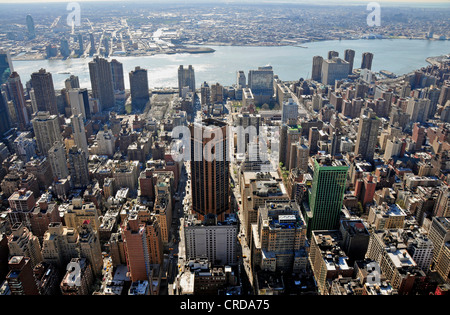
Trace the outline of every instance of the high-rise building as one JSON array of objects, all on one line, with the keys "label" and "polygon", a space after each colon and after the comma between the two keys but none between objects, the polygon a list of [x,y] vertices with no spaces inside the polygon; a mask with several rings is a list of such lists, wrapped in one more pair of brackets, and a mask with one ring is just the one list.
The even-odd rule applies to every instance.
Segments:
[{"label": "high-rise building", "polygon": [[114,90],[115,91],[123,92],[125,89],[124,79],[123,64],[115,59],[114,59],[110,61],[111,68]]},{"label": "high-rise building", "polygon": [[44,260],[41,252],[41,248],[38,237],[33,234],[23,223],[17,222],[12,227],[12,233],[8,237],[9,256],[22,256],[30,258],[30,264],[32,268]]},{"label": "high-rise building", "polygon": [[244,71],[241,70],[237,72],[237,86],[241,88],[245,88],[247,84],[246,83],[246,77]]},{"label": "high-rise building", "polygon": [[132,282],[142,280],[147,280],[151,277],[153,264],[160,264],[163,258],[162,251],[162,244],[158,221],[154,216],[151,216],[148,210],[140,211],[136,209],[131,211],[123,225],[122,231],[122,235],[124,242],[125,252],[128,270],[130,274],[130,278]]},{"label": "high-rise building", "polygon": [[347,78],[349,74],[350,63],[337,57],[332,58],[334,59],[329,59],[323,60],[322,64],[321,77],[321,83],[328,85],[334,85],[336,80],[341,80]]},{"label": "high-rise building", "polygon": [[7,276],[6,280],[11,291],[11,295],[40,295],[33,275],[33,268],[30,262],[30,258],[22,256],[14,256],[9,260],[8,264],[10,271]]},{"label": "high-rise building", "polygon": [[355,151],[355,155],[361,155],[362,158],[370,161],[373,160],[375,149],[377,143],[378,135],[378,131],[381,124],[381,121],[377,118],[375,113],[371,110],[366,108],[361,112]]},{"label": "high-rise building", "polygon": [[437,263],[441,252],[447,245],[450,240],[450,217],[433,217],[429,232],[429,238],[431,239],[433,246],[433,263]]},{"label": "high-rise building", "polygon": [[331,58],[339,57],[339,53],[335,51],[329,51],[328,54],[328,59],[333,59]]},{"label": "high-rise building", "polygon": [[35,26],[34,21],[31,15],[29,13],[26,17],[26,21],[28,34],[28,38],[30,39],[34,39],[36,36],[35,30]]},{"label": "high-rise building", "polygon": [[446,186],[442,186],[439,190],[439,194],[434,207],[433,212],[433,216],[440,217],[450,217],[450,192],[448,187]]},{"label": "high-rise building", "polygon": [[230,174],[229,165],[230,164],[227,134],[227,124],[218,120],[210,119],[206,119],[199,123],[195,123],[190,126],[191,142],[190,155],[191,153],[192,199],[192,208],[195,213],[199,214],[199,219],[203,220],[204,216],[208,214],[213,214],[218,216],[218,220],[222,220],[224,214],[230,211],[230,190],[229,178]]},{"label": "high-rise building", "polygon": [[76,229],[66,227],[60,222],[54,222],[49,224],[48,229],[44,235],[42,245],[42,255],[45,262],[56,266],[60,269],[65,268],[72,258],[78,257],[79,253],[78,233]]},{"label": "high-rise building", "polygon": [[332,230],[339,228],[339,219],[342,207],[346,184],[347,174],[349,167],[344,160],[334,159],[329,156],[323,155],[317,155],[314,159],[314,170],[312,187],[309,194],[309,208],[306,212],[305,219],[307,220],[308,232],[316,230]]},{"label": "high-rise building", "polygon": [[255,252],[252,258],[253,262],[261,267],[262,270],[292,272],[299,272],[306,269],[308,262],[308,255],[306,251],[307,242],[306,237],[307,230],[305,221],[301,213],[300,208],[297,203],[288,201],[268,202],[259,208],[257,223],[252,224],[252,229]]},{"label": "high-rise building", "polygon": [[194,259],[205,258],[217,265],[235,265],[237,262],[237,255],[236,240],[238,232],[237,220],[236,216],[230,215],[226,215],[223,221],[218,221],[217,216],[213,214],[209,214],[205,216],[204,220],[197,220],[198,216],[196,214],[188,216],[184,229],[186,255],[186,259]]},{"label": "high-rise building", "polygon": [[282,123],[289,123],[289,121],[293,121],[295,123],[297,120],[299,116],[299,107],[298,103],[291,98],[282,103]]},{"label": "high-rise building", "polygon": [[79,238],[78,240],[80,248],[80,256],[87,259],[90,262],[94,276],[99,277],[102,275],[103,264],[103,260],[101,247],[98,232],[94,230],[92,225],[89,220],[85,220],[82,224],[79,229]]},{"label": "high-rise building", "polygon": [[73,147],[69,149],[68,156],[68,163],[69,167],[70,179],[72,187],[79,188],[83,188],[87,186],[90,182],[89,173],[87,162],[87,154],[83,150],[78,148],[77,146],[73,146]]},{"label": "high-rise building", "polygon": [[[78,295],[82,296],[91,294],[92,289],[95,279],[90,262],[85,258],[81,258],[75,257],[70,260],[70,265],[67,265],[66,269],[67,271],[64,276],[60,284],[60,290],[63,295]],[[78,265],[79,274],[75,274],[68,267],[72,266]]]},{"label": "high-rise building", "polygon": [[[10,130],[11,126],[11,120],[9,112],[8,104],[6,98],[6,93],[2,93],[1,88],[0,91],[0,139],[2,139],[4,134]],[[1,82],[0,85],[1,87]]]},{"label": "high-rise building", "polygon": [[68,177],[69,173],[67,162],[66,150],[64,145],[62,141],[58,141],[60,142],[55,142],[53,146],[49,149],[48,154],[48,158],[52,171],[54,178],[59,179],[63,179]]},{"label": "high-rise building", "polygon": [[37,108],[37,111],[48,111],[52,115],[58,115],[57,101],[53,81],[52,74],[44,69],[40,69],[38,72],[32,73],[31,78],[31,82],[34,93],[34,96]]},{"label": "high-rise building", "polygon": [[91,118],[91,112],[89,102],[89,97],[88,90],[85,88],[82,89],[78,88],[72,88],[68,90],[69,102],[71,107],[71,111],[72,115],[75,115],[82,114],[84,120],[87,120]]},{"label": "high-rise building", "polygon": [[90,80],[91,82],[93,98],[98,99],[100,103],[101,108],[104,110],[110,109],[115,106],[114,90],[114,86],[112,70],[110,63],[106,59],[96,56],[89,64]]},{"label": "high-rise building", "polygon": [[321,82],[322,78],[322,69],[323,57],[321,56],[314,56],[313,58],[312,75],[311,79],[318,82]]},{"label": "high-rise building", "polygon": [[17,72],[13,72],[8,79],[7,84],[8,94],[13,104],[15,116],[19,130],[27,130],[30,122],[28,112],[27,112],[23,86],[21,82],[20,77]]},{"label": "high-rise building", "polygon": [[256,70],[250,70],[248,76],[248,87],[251,89],[256,105],[260,105],[270,102],[274,93],[274,74],[272,66],[263,66],[265,67],[260,67]]},{"label": "high-rise building", "polygon": [[428,99],[424,99],[410,98],[407,105],[406,112],[409,116],[410,120],[410,122],[414,123],[417,122],[425,122],[427,121],[430,110],[431,101]]},{"label": "high-rise building", "polygon": [[187,69],[186,67],[185,69],[183,65],[180,65],[178,69],[178,80],[179,96],[182,97],[183,95],[183,90],[186,86],[190,92],[195,92],[196,87],[195,82],[195,75],[194,68],[190,64]]},{"label": "high-rise building", "polygon": [[65,80],[65,86],[66,90],[75,89],[80,88],[79,77],[74,75],[71,75],[70,77]]},{"label": "high-rise building", "polygon": [[345,50],[345,54],[344,59],[346,61],[350,64],[349,73],[350,74],[352,74],[353,70],[354,63],[355,51],[350,49],[346,49],[348,50]]},{"label": "high-rise building", "polygon": [[13,66],[9,51],[4,50],[0,48],[0,86],[7,82],[8,79],[12,72],[14,72]]},{"label": "high-rise building", "polygon": [[362,58],[361,69],[366,69],[371,70],[372,68],[372,64],[374,55],[372,53],[366,52],[364,54],[363,52]]},{"label": "high-rise building", "polygon": [[148,75],[147,70],[136,66],[135,70],[129,73],[130,86],[130,90],[132,103],[133,108],[143,109],[150,100],[150,96],[148,80]]},{"label": "high-rise building", "polygon": [[72,115],[71,120],[72,129],[74,138],[75,145],[83,151],[85,152],[87,158],[89,154],[85,128],[84,122],[82,114],[77,114],[79,115]]},{"label": "high-rise building", "polygon": [[211,102],[211,89],[208,83],[205,81],[206,82],[202,83],[200,92],[201,98],[201,104],[202,106],[209,105]]},{"label": "high-rise building", "polygon": [[35,134],[38,149],[41,155],[47,156],[48,152],[53,145],[58,141],[62,141],[62,139],[58,117],[56,115],[52,115],[48,112],[42,112],[40,110],[32,120],[33,129]]}]

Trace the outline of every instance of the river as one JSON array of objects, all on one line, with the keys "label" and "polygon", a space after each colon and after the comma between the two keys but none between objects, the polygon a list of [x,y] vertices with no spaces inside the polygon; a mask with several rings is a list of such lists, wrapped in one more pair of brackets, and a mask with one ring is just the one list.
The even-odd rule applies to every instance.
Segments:
[{"label": "river", "polygon": [[[243,70],[247,75],[249,70],[256,69],[260,66],[271,65],[281,80],[288,81],[311,77],[312,57],[318,54],[326,58],[328,51],[335,50],[343,58],[345,49],[353,49],[356,53],[354,64],[354,68],[360,68],[362,52],[372,52],[374,56],[372,70],[377,72],[381,70],[387,70],[397,75],[405,74],[428,65],[426,58],[450,54],[450,41],[439,41],[396,39],[360,39],[356,40],[328,41],[307,43],[301,45],[306,48],[288,46],[276,47],[213,46],[207,46],[215,49],[215,53],[199,54],[158,55],[142,57],[131,57],[117,56],[109,59],[116,59],[123,63],[125,76],[125,86],[129,89],[129,79],[127,74],[137,66],[147,69],[150,88],[161,87],[177,87],[177,70],[180,65],[193,65],[195,72],[197,88],[205,81],[211,84],[218,82],[223,85],[228,86],[236,83],[236,71]],[[62,89],[64,85],[64,80],[72,74],[79,77],[81,87],[91,88],[88,64],[91,58],[85,59],[53,60],[13,61],[14,70],[19,73],[23,84],[30,79],[30,74],[43,68],[52,73],[55,89]]]}]

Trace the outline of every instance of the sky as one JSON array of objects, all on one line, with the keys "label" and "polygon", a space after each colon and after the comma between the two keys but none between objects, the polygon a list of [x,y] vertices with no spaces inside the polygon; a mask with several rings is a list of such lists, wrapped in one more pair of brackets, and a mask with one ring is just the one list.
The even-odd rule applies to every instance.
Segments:
[{"label": "sky", "polygon": [[[424,3],[428,4],[433,3],[449,3],[450,7],[450,0],[365,0],[367,1],[361,0],[196,0],[195,2],[251,2],[256,3],[261,2],[261,3],[265,2],[294,3],[334,3],[338,4],[349,3],[367,3],[371,2],[386,3],[398,3],[409,4]],[[100,2],[122,1],[120,0],[54,0],[0,0],[0,3],[32,3],[65,2],[67,3],[72,2]],[[139,2],[185,2],[189,0],[142,0],[141,0]],[[194,2],[190,0],[188,2]]]}]

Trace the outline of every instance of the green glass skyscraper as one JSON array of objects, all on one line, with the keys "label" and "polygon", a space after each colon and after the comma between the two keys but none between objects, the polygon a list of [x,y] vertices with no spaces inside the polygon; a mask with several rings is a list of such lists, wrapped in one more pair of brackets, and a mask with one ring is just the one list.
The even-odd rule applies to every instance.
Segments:
[{"label": "green glass skyscraper", "polygon": [[312,230],[332,230],[339,228],[339,222],[340,212],[342,208],[347,178],[347,173],[349,168],[347,163],[343,160],[337,159],[332,159],[331,156],[317,156],[314,160],[314,171],[312,187],[309,196],[309,208],[306,212],[306,217],[309,236]]}]

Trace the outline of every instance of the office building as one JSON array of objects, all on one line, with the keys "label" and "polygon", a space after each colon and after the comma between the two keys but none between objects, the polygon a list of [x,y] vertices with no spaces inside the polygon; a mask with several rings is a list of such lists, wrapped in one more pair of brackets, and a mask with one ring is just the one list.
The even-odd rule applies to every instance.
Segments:
[{"label": "office building", "polygon": [[[230,164],[227,134],[227,124],[218,120],[210,119],[206,119],[199,123],[190,124],[191,143],[190,150],[191,157],[192,195],[192,210],[199,215],[200,221],[208,214],[212,214],[217,215],[221,221],[224,214],[230,212],[230,188],[229,179],[230,175],[229,164]],[[214,152],[210,149],[214,148]]]},{"label": "office building", "polygon": [[130,86],[130,90],[132,103],[133,108],[144,109],[146,105],[150,100],[150,96],[148,80],[148,75],[147,70],[136,66],[135,70],[129,73]]},{"label": "office building", "polygon": [[82,114],[77,114],[79,115],[72,115],[71,118],[71,123],[74,141],[75,145],[80,149],[86,154],[86,158],[88,157],[89,153],[85,128],[84,121]]},{"label": "office building", "polygon": [[124,92],[125,90],[124,75],[123,68],[123,64],[115,59],[112,59],[110,63],[112,75],[113,83],[113,87],[115,92]]},{"label": "office building", "polygon": [[25,99],[23,86],[19,76],[17,72],[12,72],[8,79],[7,84],[8,95],[12,102],[14,110],[10,112],[14,115],[18,128],[23,131],[28,129],[30,122],[28,112],[27,112]]},{"label": "office building", "polygon": [[348,49],[346,49],[344,55],[345,53],[344,60],[346,61],[350,64],[349,71],[349,75],[351,75],[353,71],[354,62],[355,52],[354,50]]},{"label": "office building", "polygon": [[70,75],[70,77],[65,80],[65,86],[66,90],[77,89],[79,89],[80,88],[79,77],[74,75]]},{"label": "office building", "polygon": [[37,111],[48,111],[52,115],[58,115],[57,101],[53,81],[52,74],[48,72],[47,73],[45,69],[41,69],[37,72],[32,73],[31,78],[31,82],[34,93],[34,97],[37,109]]},{"label": "office building", "polygon": [[183,90],[186,86],[187,87],[189,92],[195,92],[196,88],[195,81],[195,75],[194,68],[190,64],[187,69],[186,67],[185,69],[183,65],[180,65],[178,69],[178,82],[179,96],[183,98]]},{"label": "office building", "polygon": [[39,153],[43,156],[47,156],[50,149],[56,142],[61,142],[62,140],[59,121],[57,115],[52,115],[48,112],[37,112],[35,116],[32,120],[32,124],[36,139],[37,146]]},{"label": "office building", "polygon": [[312,75],[311,79],[315,81],[320,82],[322,81],[322,69],[323,57],[321,56],[315,56],[313,59]]},{"label": "office building", "polygon": [[22,256],[12,256],[8,263],[8,266],[10,270],[6,278],[6,280],[11,291],[11,295],[39,295],[39,291],[36,284],[33,274],[33,268],[30,262],[30,258]]},{"label": "office building", "polygon": [[349,167],[344,160],[334,159],[329,156],[323,155],[318,155],[313,159],[314,170],[312,187],[309,193],[309,205],[304,216],[307,222],[309,236],[311,231],[318,230],[331,230],[339,228],[339,220],[342,207],[347,178],[347,174]]},{"label": "office building", "polygon": [[42,250],[43,261],[54,265],[60,269],[65,268],[72,258],[78,257],[79,253],[78,249],[79,245],[78,240],[78,233],[76,229],[66,227],[60,222],[54,222],[49,224],[48,229],[43,237]]},{"label": "office building", "polygon": [[366,69],[371,70],[372,68],[372,64],[374,55],[372,53],[366,52],[362,54],[362,58],[361,69]]},{"label": "office building", "polygon": [[52,171],[53,177],[57,180],[67,178],[69,174],[69,170],[67,164],[67,159],[66,150],[64,144],[60,141],[54,143],[54,145],[49,149],[48,154],[48,160],[50,164]]},{"label": "office building", "polygon": [[2,93],[0,88],[0,139],[2,139],[5,133],[7,133],[11,128],[11,119],[9,111],[8,104],[6,98],[6,93]]},{"label": "office building", "polygon": [[36,36],[34,20],[30,14],[29,13],[26,17],[26,21],[28,37],[30,39],[34,39]]},{"label": "office building", "polygon": [[346,61],[339,58],[335,57],[336,58],[323,60],[322,65],[321,78],[321,82],[326,85],[334,85],[336,80],[340,80],[345,79],[348,77],[350,67],[350,63]]},{"label": "office building", "polygon": [[7,81],[9,77],[14,71],[12,62],[9,51],[4,50],[0,48],[0,86],[7,82]]},{"label": "office building", "polygon": [[204,220],[199,220],[197,215],[195,214],[189,216],[185,223],[184,230],[186,255],[186,259],[191,259],[206,258],[215,265],[235,265],[237,262],[237,249],[236,240],[238,232],[237,219],[236,215],[225,215],[224,221],[218,221],[217,216],[213,214],[206,215]]},{"label": "office building", "polygon": [[259,265],[261,269],[274,272],[281,271],[288,273],[292,272],[297,273],[306,270],[308,263],[308,256],[306,251],[307,241],[306,235],[307,231],[305,221],[302,215],[298,203],[288,201],[272,202],[268,201],[266,204],[259,208],[257,223],[252,224],[252,242],[253,250],[252,263]]},{"label": "office building", "polygon": [[[92,287],[95,281],[95,277],[92,270],[92,266],[86,258],[81,258],[75,257],[70,260],[70,265],[65,269],[67,270],[60,284],[60,290],[63,295],[80,295],[78,296],[90,295],[92,291]],[[74,270],[69,267],[73,267],[74,265],[78,265],[79,274],[72,272]]]},{"label": "office building", "polygon": [[274,94],[274,74],[272,66],[263,66],[265,67],[260,67],[256,70],[250,70],[248,74],[248,86],[251,90],[255,101],[255,105],[262,105],[266,103],[269,104]]},{"label": "office building", "polygon": [[102,110],[107,110],[112,108],[115,106],[114,89],[114,84],[113,79],[112,68],[109,62],[105,59],[96,56],[89,64],[89,69],[92,92],[93,98],[98,99]]},{"label": "office building", "polygon": [[344,250],[341,248],[342,236],[338,230],[319,230],[317,231],[312,231],[309,259],[317,286],[320,295],[329,295],[331,288],[331,281],[343,277],[353,277],[354,270],[348,262],[348,257]]},{"label": "office building", "polygon": [[298,103],[291,98],[289,98],[289,99],[283,102],[282,105],[282,122],[284,123],[288,123],[291,121],[295,123],[297,120],[299,116],[299,107]]},{"label": "office building", "polygon": [[368,160],[369,161],[373,160],[376,146],[378,139],[378,131],[381,125],[381,121],[377,118],[375,113],[369,109],[364,109],[360,116],[360,122],[359,122],[357,138],[355,148],[355,155],[360,155],[362,159]]},{"label": "office building", "polygon": [[88,90],[84,88],[85,89],[76,88],[72,88],[68,90],[69,101],[71,109],[71,114],[75,116],[81,113],[84,120],[89,120],[91,117],[91,112],[89,102],[89,97]]},{"label": "office building", "polygon": [[71,186],[75,188],[84,188],[90,183],[89,172],[87,162],[87,154],[76,146],[69,149],[68,156],[68,162],[70,178]]},{"label": "office building", "polygon": [[67,227],[70,228],[77,229],[81,226],[87,224],[86,221],[88,221],[92,228],[96,231],[98,231],[100,224],[100,220],[98,210],[94,203],[85,201],[80,197],[73,197],[71,202],[66,209],[64,216],[64,221]]},{"label": "office building", "polygon": [[87,259],[91,265],[93,273],[95,277],[99,277],[102,275],[103,263],[103,259],[101,246],[99,237],[98,232],[94,230],[91,221],[87,220],[83,220],[85,221],[80,225],[79,230],[79,236],[80,256]]},{"label": "office building", "polygon": [[26,257],[30,259],[29,262],[32,269],[41,262],[43,261],[43,256],[42,256],[40,243],[38,237],[33,234],[26,226],[26,222],[17,222],[11,227],[12,233],[8,236],[8,240],[9,256],[22,256]]}]

